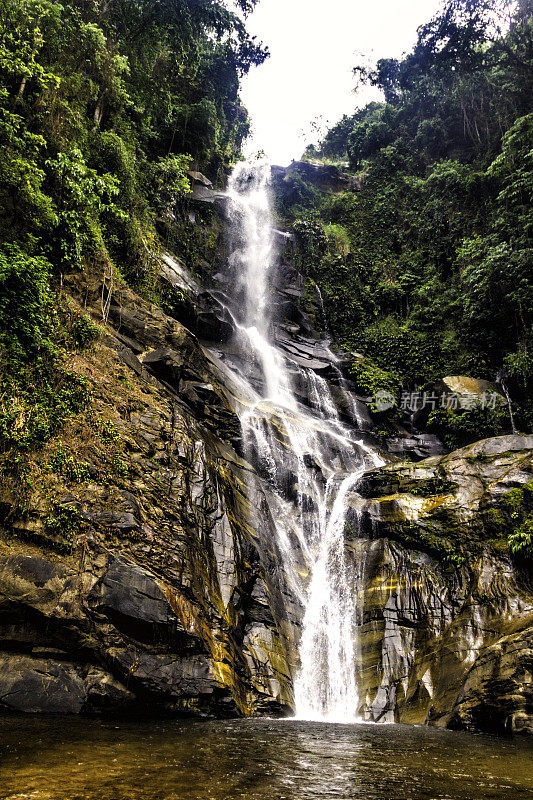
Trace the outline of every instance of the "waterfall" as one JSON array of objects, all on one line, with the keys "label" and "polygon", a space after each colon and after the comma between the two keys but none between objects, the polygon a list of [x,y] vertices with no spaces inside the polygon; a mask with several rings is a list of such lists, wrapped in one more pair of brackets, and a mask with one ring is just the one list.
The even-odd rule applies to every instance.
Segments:
[{"label": "waterfall", "polygon": [[514,415],[511,398],[508,390],[505,378],[505,373],[501,370],[497,372],[496,380],[501,386],[505,395],[507,402],[512,432],[515,436],[518,432],[515,423]]},{"label": "waterfall", "polygon": [[[349,722],[358,720],[360,706],[356,676],[357,638],[356,624],[357,580],[362,571],[352,568],[345,556],[345,532],[347,512],[354,495],[354,487],[365,469],[378,464],[379,459],[361,440],[361,433],[342,424],[327,380],[312,369],[304,369],[277,340],[277,325],[272,281],[278,262],[269,196],[270,166],[262,163],[251,164],[237,164],[230,179],[227,194],[229,199],[231,292],[228,303],[235,325],[235,343],[226,365],[234,384],[240,384],[239,396],[246,398],[235,407],[241,422],[246,458],[252,463],[263,482],[270,512],[275,523],[286,586],[302,610],[302,629],[299,647],[300,668],[294,683],[297,718]],[[335,373],[335,356],[322,344]],[[302,384],[307,387],[307,403],[302,402]],[[295,392],[295,379],[301,385]]]}]

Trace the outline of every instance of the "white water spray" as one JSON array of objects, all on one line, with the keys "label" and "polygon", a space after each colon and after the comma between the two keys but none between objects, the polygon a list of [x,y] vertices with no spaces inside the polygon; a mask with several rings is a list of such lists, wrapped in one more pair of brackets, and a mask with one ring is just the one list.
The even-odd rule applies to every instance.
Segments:
[{"label": "white water spray", "polygon": [[[276,346],[270,333],[273,321],[270,284],[276,257],[268,191],[270,168],[267,164],[238,164],[231,176],[228,191],[233,234],[230,263],[235,279],[235,302],[232,310],[240,349],[248,354],[250,374],[246,388],[247,404],[237,409],[242,425],[246,454],[266,483],[268,502],[276,527],[287,585],[304,610],[300,646],[300,669],[295,681],[296,717],[313,720],[351,722],[358,720],[359,704],[356,670],[356,644],[354,580],[345,553],[346,516],[355,484],[366,468],[377,464],[379,459],[341,423],[327,380],[311,370],[302,369]],[[290,378],[296,374],[307,384],[309,409],[299,401]]]}]

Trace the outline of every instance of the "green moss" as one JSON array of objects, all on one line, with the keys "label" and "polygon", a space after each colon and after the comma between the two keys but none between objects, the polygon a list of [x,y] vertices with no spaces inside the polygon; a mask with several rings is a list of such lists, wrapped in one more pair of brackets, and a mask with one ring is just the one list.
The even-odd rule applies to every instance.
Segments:
[{"label": "green moss", "polygon": [[175,221],[164,232],[164,244],[181,259],[188,271],[194,275],[200,276],[217,269],[219,262],[219,242],[222,230],[215,209],[201,207],[195,208],[196,222],[192,223],[186,220]]},{"label": "green moss", "polygon": [[119,432],[112,421],[101,417],[95,414],[91,414],[89,417],[89,422],[91,426],[96,432],[101,440],[105,443],[110,444],[119,444],[122,440]]},{"label": "green moss", "polygon": [[426,498],[453,493],[456,486],[456,484],[441,478],[433,478],[423,481],[419,481],[414,485],[410,485],[406,490],[411,494]]},{"label": "green moss", "polygon": [[476,599],[480,606],[489,607],[492,605],[492,599],[490,595],[486,592],[482,592],[477,595]]},{"label": "green moss", "polygon": [[91,393],[86,379],[59,366],[56,358],[40,360],[34,365],[15,376],[6,376],[0,383],[0,391],[2,395],[0,402],[0,451],[17,450],[23,452],[39,448],[59,431],[67,419],[85,409],[91,401]]},{"label": "green moss", "polygon": [[484,516],[486,525],[489,532],[496,536],[501,535],[507,530],[507,522],[503,513],[498,508],[491,508],[486,511]]},{"label": "green moss", "polygon": [[467,456],[465,460],[472,464],[481,463],[490,463],[496,459],[496,458],[500,458],[503,454],[499,454],[495,456],[490,456],[483,451],[483,450],[474,455]]},{"label": "green moss", "polygon": [[120,454],[115,453],[105,460],[108,462],[108,468],[100,480],[104,483],[110,483],[127,477],[129,471],[128,466]]},{"label": "green moss", "polygon": [[[397,402],[399,397],[401,383],[398,376],[395,373],[384,370],[368,359],[359,359],[353,356],[350,359],[350,366],[349,368],[350,376],[354,381],[361,392],[373,398],[381,391],[390,393]],[[375,412],[379,411],[372,402],[369,407]]]},{"label": "green moss", "polygon": [[[496,409],[477,407],[471,410],[453,411],[446,409],[437,409],[430,414],[428,420],[428,430],[438,435],[448,448],[452,450],[460,448],[477,441],[506,433],[510,431],[510,422],[507,410],[499,408]],[[469,460],[484,462],[485,454],[481,453],[477,457],[470,456]]]},{"label": "green moss", "polygon": [[[425,525],[417,525],[413,523],[406,523],[395,525],[393,530],[387,531],[387,535],[398,540],[407,547],[425,552],[433,556],[447,568],[458,568],[466,563],[467,557],[460,543],[446,536],[443,527],[436,523],[426,522]],[[454,528],[453,532],[456,536],[457,532]]]},{"label": "green moss", "polygon": [[188,298],[180,288],[164,281],[150,299],[157,305],[167,314],[180,322],[187,327],[194,330],[197,323],[198,308],[196,304]]},{"label": "green moss", "polygon": [[32,472],[31,463],[26,456],[15,452],[11,457],[0,461],[0,474],[2,478],[2,495],[9,499],[9,504],[12,508],[10,515],[14,519],[19,519],[25,517],[29,509],[30,503],[34,488],[34,484]]},{"label": "green moss", "polygon": [[494,537],[496,546],[505,538],[509,549],[514,555],[533,559],[533,480],[521,487],[517,487],[505,493],[500,499],[497,506],[485,511],[485,526],[488,533]]},{"label": "green moss", "polygon": [[525,499],[525,490],[522,488],[515,488],[506,493],[500,500],[500,505],[514,521],[519,520],[523,516]]},{"label": "green moss", "polygon": [[73,344],[79,349],[83,349],[96,340],[100,335],[102,331],[101,327],[92,321],[88,314],[85,314],[76,316],[72,324],[71,331],[71,335],[73,340]]},{"label": "green moss", "polygon": [[305,313],[309,316],[312,326],[318,330],[320,329],[320,325],[316,324],[320,321],[317,320],[315,299],[316,285],[315,281],[309,278],[305,278],[304,282],[302,302],[301,304]]}]

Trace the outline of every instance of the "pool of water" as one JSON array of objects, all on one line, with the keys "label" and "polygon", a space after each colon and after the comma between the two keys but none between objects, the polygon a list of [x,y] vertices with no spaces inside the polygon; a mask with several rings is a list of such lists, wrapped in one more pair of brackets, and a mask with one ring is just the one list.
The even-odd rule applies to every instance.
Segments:
[{"label": "pool of water", "polygon": [[7,800],[230,800],[319,800],[360,798],[366,800],[418,800],[422,798],[462,800],[493,798],[520,800],[533,797],[533,744],[524,739],[510,740],[409,726],[331,725],[291,721],[252,720],[120,723],[79,719],[0,717],[0,799]]}]

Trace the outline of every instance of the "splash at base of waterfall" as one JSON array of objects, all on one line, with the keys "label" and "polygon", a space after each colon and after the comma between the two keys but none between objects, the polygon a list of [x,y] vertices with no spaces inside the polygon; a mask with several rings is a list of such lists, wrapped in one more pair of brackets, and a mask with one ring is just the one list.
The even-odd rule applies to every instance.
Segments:
[{"label": "splash at base of waterfall", "polygon": [[[308,591],[307,606],[303,622],[300,649],[301,668],[295,684],[296,718],[301,720],[352,723],[358,721],[359,698],[355,676],[354,623],[352,598],[349,590],[350,584],[344,549],[345,509],[346,495],[359,477],[357,473],[344,478],[337,493],[328,519],[324,510],[321,528],[322,534],[317,558],[312,568],[312,576]],[[326,501],[332,492],[330,480],[326,489]]]},{"label": "splash at base of waterfall", "polygon": [[[356,676],[356,645],[358,641],[355,614],[363,570],[353,575],[346,558],[345,543],[346,513],[349,493],[353,491],[364,470],[364,460],[360,467],[340,481],[336,475],[327,482],[324,506],[321,510],[321,535],[318,553],[311,570],[312,575],[308,591],[300,645],[300,671],[295,683],[296,718],[301,720],[343,723],[354,723],[362,721],[359,712],[360,702]],[[354,444],[375,463],[376,459],[368,448],[360,441]],[[332,509],[328,514],[327,507],[333,497]]]}]

